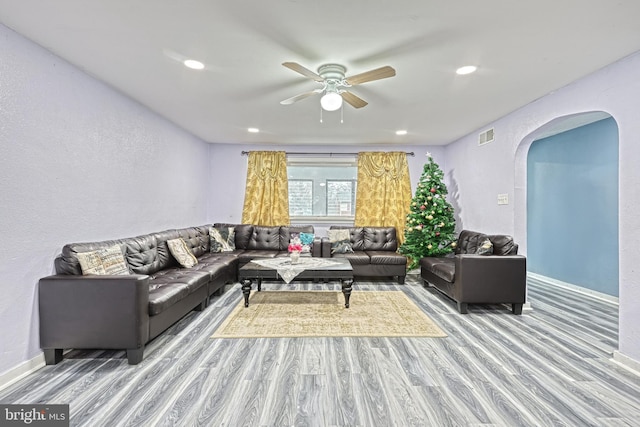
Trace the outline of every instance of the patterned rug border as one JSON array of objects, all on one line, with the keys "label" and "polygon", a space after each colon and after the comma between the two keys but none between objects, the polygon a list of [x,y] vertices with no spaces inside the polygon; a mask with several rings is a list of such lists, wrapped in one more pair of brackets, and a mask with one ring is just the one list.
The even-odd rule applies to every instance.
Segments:
[{"label": "patterned rug border", "polygon": [[[316,337],[372,337],[443,338],[448,336],[435,322],[402,291],[354,291],[351,296],[350,308],[344,308],[344,298],[341,291],[319,290],[265,290],[251,293],[249,308],[245,308],[243,298],[238,303],[218,327],[211,338],[293,338]],[[298,330],[309,322],[314,324],[304,331]],[[384,316],[375,316],[382,312]],[[292,326],[296,331],[290,332]]]}]

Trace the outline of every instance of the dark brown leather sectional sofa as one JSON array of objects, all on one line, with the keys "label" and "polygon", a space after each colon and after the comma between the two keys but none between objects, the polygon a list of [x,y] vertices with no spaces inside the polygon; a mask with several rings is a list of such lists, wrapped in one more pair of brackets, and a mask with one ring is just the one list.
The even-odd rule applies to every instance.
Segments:
[{"label": "dark brown leather sectional sofa", "polygon": [[[517,254],[518,246],[509,235],[487,235],[478,232],[463,230],[458,237],[455,254],[447,257],[426,257],[421,259],[421,276],[426,286],[431,285],[455,301],[459,312],[465,314],[468,310],[468,304],[511,304],[513,314],[521,314],[526,295],[526,257]],[[478,255],[479,249],[487,239],[491,242],[491,254]]]},{"label": "dark brown leather sectional sofa", "polygon": [[[42,278],[39,283],[40,345],[44,352],[46,364],[55,364],[62,360],[64,349],[125,349],[130,365],[142,361],[145,344],[157,336],[192,310],[203,310],[207,306],[209,297],[219,292],[225,284],[237,281],[237,268],[255,257],[265,258],[286,255],[290,232],[295,231],[313,232],[313,226],[295,227],[282,226],[266,227],[243,224],[234,226],[236,231],[236,251],[223,253],[210,253],[209,225],[168,230],[124,239],[65,245],[60,256],[55,261],[56,275]],[[76,254],[109,247],[118,244],[131,274],[103,276],[83,276]],[[181,237],[198,260],[197,264],[190,268],[181,267],[171,254],[166,241]],[[320,244],[319,239],[314,252],[319,256]]]},{"label": "dark brown leather sectional sofa", "polygon": [[397,277],[398,284],[404,284],[406,276],[407,258],[403,255],[397,253],[398,243],[395,227],[354,227],[333,226],[329,229],[348,229],[350,234],[350,243],[354,253],[342,253],[331,254],[331,243],[327,237],[322,237],[322,257],[341,257],[349,260],[353,269],[353,276],[358,277]]}]

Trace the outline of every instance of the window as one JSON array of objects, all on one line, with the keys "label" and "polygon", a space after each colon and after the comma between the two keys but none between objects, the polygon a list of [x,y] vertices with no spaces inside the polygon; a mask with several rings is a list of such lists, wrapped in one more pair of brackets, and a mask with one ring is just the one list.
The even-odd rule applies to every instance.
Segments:
[{"label": "window", "polygon": [[290,216],[311,216],[313,213],[312,207],[313,201],[313,180],[289,179],[288,181],[289,197],[289,206]]},{"label": "window", "polygon": [[326,186],[327,216],[355,216],[355,196],[356,180],[335,180],[331,179],[326,181]]},{"label": "window", "polygon": [[288,166],[289,194],[289,208],[292,221],[309,221],[352,222],[355,214],[355,199],[357,184],[357,162],[354,156],[337,158],[333,157],[324,157],[302,158],[293,156],[287,159]]}]

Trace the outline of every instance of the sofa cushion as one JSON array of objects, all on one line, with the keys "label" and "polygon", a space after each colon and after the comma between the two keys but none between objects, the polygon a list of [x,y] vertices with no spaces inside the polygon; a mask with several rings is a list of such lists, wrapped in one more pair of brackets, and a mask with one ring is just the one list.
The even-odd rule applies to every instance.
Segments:
[{"label": "sofa cushion", "polygon": [[363,251],[358,251],[351,253],[343,253],[345,254],[337,253],[332,255],[332,257],[337,258],[344,258],[349,260],[352,265],[367,265],[371,264],[369,255]]},{"label": "sofa cushion", "polygon": [[395,252],[397,249],[397,239],[395,227],[364,227],[363,231],[364,239],[363,238],[364,243],[363,250],[368,251],[390,251]]},{"label": "sofa cushion", "polygon": [[243,262],[247,262],[255,258],[273,258],[277,256],[281,253],[288,253],[276,250],[247,250],[249,251],[244,251],[237,254],[237,258]]},{"label": "sofa cushion", "polygon": [[180,265],[186,268],[192,267],[198,263],[197,259],[191,251],[184,240],[182,238],[178,238],[167,241],[170,251]]},{"label": "sofa cushion", "polygon": [[[235,235],[235,243],[236,249],[247,249],[251,238],[253,234],[253,225],[249,224],[238,224],[234,225],[228,224],[223,225],[229,226],[233,226]],[[217,227],[221,224],[217,224],[215,226]]]},{"label": "sofa cushion", "polygon": [[460,234],[457,241],[456,249],[455,254],[476,254],[478,247],[489,237],[482,233],[467,230],[463,230]]},{"label": "sofa cushion", "polygon": [[403,255],[397,253],[393,251],[364,251],[370,258],[370,264],[393,265],[403,265],[407,263],[407,258]]},{"label": "sofa cushion", "polygon": [[207,254],[197,260],[200,262],[193,268],[197,268],[200,271],[207,271],[211,274],[210,280],[213,280],[222,274],[225,274],[227,270],[231,269],[235,272],[238,260],[236,257],[225,254],[217,253],[210,253],[212,254]]},{"label": "sofa cushion", "polygon": [[149,315],[154,316],[161,313],[172,306],[177,302],[189,295],[189,285],[182,283],[178,283],[171,281],[164,283],[157,283],[150,287],[149,294]]},{"label": "sofa cushion", "polygon": [[253,230],[246,249],[251,250],[267,250],[280,251],[280,226],[253,226]]},{"label": "sofa cushion", "polygon": [[152,316],[160,313],[174,305],[174,304],[203,286],[206,286],[210,279],[210,273],[206,271],[198,271],[191,269],[169,268],[171,269],[162,270],[151,276],[149,283],[149,312]]},{"label": "sofa cushion", "polygon": [[145,274],[150,275],[160,270],[160,263],[157,245],[157,241],[155,235],[143,235],[136,237],[125,239],[126,249],[125,257],[130,268],[135,274]]},{"label": "sofa cushion", "polygon": [[425,257],[420,260],[421,268],[425,269],[429,271],[439,277],[448,282],[453,283],[455,278],[455,262],[453,258],[447,257]]},{"label": "sofa cushion", "polygon": [[158,262],[158,266],[159,270],[170,268],[178,266],[177,262],[171,253],[167,244],[168,240],[179,238],[178,230],[173,229],[155,233],[154,234],[157,244]]},{"label": "sofa cushion", "polygon": [[490,235],[489,238],[493,245],[493,255],[516,255],[518,250],[518,245],[514,241],[513,237],[508,235]]}]

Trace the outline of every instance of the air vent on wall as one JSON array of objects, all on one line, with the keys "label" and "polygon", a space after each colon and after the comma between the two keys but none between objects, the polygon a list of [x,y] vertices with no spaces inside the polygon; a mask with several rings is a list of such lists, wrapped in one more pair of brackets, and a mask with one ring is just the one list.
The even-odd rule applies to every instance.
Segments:
[{"label": "air vent on wall", "polygon": [[479,145],[483,145],[492,142],[494,139],[494,129],[492,128],[480,133],[479,138]]}]

